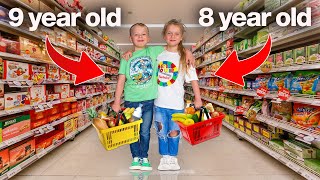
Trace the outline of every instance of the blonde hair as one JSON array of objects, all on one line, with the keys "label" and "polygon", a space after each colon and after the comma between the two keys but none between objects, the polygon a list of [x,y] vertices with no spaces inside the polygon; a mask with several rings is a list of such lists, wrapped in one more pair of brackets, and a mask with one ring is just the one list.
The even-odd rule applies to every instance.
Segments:
[{"label": "blonde hair", "polygon": [[[178,45],[178,52],[180,56],[180,67],[182,68],[178,68],[183,72],[186,72],[187,68],[186,57],[186,51],[182,43],[183,40],[182,39]],[[168,26],[170,25],[174,25],[179,27],[182,35],[183,36],[186,31],[185,30],[185,25],[178,20],[174,19],[168,21],[165,25],[163,29],[162,34],[164,36],[166,35]]]},{"label": "blonde hair", "polygon": [[137,23],[133,24],[130,28],[129,33],[130,31],[130,37],[132,35],[132,31],[135,26],[145,27],[147,29],[148,35],[149,33],[149,28],[143,23]]}]

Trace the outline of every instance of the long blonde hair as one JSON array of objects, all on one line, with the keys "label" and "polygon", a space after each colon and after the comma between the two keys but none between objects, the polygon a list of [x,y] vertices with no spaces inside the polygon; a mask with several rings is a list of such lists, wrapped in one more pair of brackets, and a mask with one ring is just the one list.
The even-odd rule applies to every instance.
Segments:
[{"label": "long blonde hair", "polygon": [[[178,52],[180,56],[180,65],[179,65],[181,72],[185,73],[187,69],[186,56],[186,51],[182,43],[183,40],[182,39],[178,45]],[[178,20],[174,19],[173,19],[169,21],[165,24],[165,25],[163,29],[162,34],[164,36],[166,35],[168,26],[171,25],[175,25],[179,27],[183,38],[185,31],[185,25]]]}]

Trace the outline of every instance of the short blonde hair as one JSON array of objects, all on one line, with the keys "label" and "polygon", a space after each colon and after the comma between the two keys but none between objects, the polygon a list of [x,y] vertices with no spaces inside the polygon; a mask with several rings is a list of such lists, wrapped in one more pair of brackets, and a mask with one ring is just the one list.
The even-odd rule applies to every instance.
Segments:
[{"label": "short blonde hair", "polygon": [[132,35],[132,31],[135,26],[145,27],[147,29],[148,35],[149,33],[149,28],[143,23],[136,23],[131,26],[129,32],[130,30],[130,37]]}]

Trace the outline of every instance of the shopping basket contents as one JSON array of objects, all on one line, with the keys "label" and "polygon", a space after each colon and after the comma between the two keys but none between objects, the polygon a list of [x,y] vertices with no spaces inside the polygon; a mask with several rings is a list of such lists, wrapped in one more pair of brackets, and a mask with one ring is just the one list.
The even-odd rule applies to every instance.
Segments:
[{"label": "shopping basket contents", "polygon": [[215,111],[210,103],[205,106],[207,107],[202,107],[201,109],[196,111],[194,107],[191,106],[186,108],[185,111],[187,113],[177,113],[172,115],[172,120],[176,122],[179,125],[182,136],[192,145],[195,145],[208,140],[216,137],[220,135],[222,123],[222,119],[224,118],[224,114],[219,112]]},{"label": "shopping basket contents", "polygon": [[108,108],[107,112],[101,111],[99,112],[97,117],[93,118],[93,124],[98,134],[101,143],[106,150],[111,150],[116,148],[122,145],[129,144],[139,141],[140,124],[142,123],[141,114],[141,107],[135,108],[137,109],[131,108],[127,108],[122,111],[117,113]]}]

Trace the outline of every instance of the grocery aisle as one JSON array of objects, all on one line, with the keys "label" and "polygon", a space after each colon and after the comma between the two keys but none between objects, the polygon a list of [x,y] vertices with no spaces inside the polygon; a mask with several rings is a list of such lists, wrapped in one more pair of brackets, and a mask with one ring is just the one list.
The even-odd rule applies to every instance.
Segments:
[{"label": "grocery aisle", "polygon": [[[175,172],[160,172],[156,169],[159,159],[156,136],[152,134],[150,154],[150,159],[154,169],[148,177],[146,173],[143,179],[140,174],[140,179],[171,180],[180,179],[187,180],[195,179],[200,180],[205,179],[253,179],[257,180],[262,179],[275,179],[279,180],[292,179],[298,180],[303,178],[269,156],[246,141],[239,141],[234,133],[223,127],[221,136],[213,140],[191,147],[184,139],[180,145],[180,163],[182,170]],[[130,152],[128,146],[124,146],[112,151],[105,151],[100,144],[94,129],[90,127],[82,133],[77,136],[74,141],[68,142],[47,155],[11,179],[16,180],[32,180],[39,179],[43,180],[52,179],[67,180],[76,179],[85,180],[108,179],[122,180],[131,179],[139,179],[139,171],[131,174],[128,169],[130,161]]]}]

